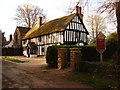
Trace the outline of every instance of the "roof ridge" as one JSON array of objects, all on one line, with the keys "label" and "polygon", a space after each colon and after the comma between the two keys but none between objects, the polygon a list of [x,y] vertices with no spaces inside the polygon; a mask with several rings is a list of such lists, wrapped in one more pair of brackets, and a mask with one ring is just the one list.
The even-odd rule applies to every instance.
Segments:
[{"label": "roof ridge", "polygon": [[29,27],[17,26],[17,28],[31,28]]},{"label": "roof ridge", "polygon": [[[49,21],[48,22],[60,19],[66,17],[76,14],[77,13],[72,13],[74,14],[68,14],[70,15],[63,16],[59,18],[54,19]],[[47,23],[47,22],[46,21],[46,23]]]},{"label": "roof ridge", "polygon": [[[75,13],[71,14],[58,18],[51,20],[47,22],[42,25],[41,24],[41,28],[44,24],[57,20],[58,20],[65,17],[70,17],[68,16],[76,14],[78,13]],[[40,27],[39,26],[39,28],[40,28]]]},{"label": "roof ridge", "polygon": [[51,20],[43,24],[41,27],[37,28],[37,24],[36,26],[29,30],[23,38],[24,39],[26,39],[36,37],[41,35],[48,34],[55,32],[56,32],[60,31],[58,32],[64,31],[64,30],[67,26],[69,23],[73,18],[76,14],[77,13],[74,13],[72,14],[58,18]]}]

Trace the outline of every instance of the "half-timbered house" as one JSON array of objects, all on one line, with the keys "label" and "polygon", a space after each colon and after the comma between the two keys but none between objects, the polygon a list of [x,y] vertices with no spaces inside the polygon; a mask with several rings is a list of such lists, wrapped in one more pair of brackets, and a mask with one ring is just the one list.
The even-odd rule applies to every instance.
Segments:
[{"label": "half-timbered house", "polygon": [[[87,35],[89,34],[83,22],[82,17],[83,15],[81,13],[81,8],[77,6],[77,13],[71,14],[67,16],[65,16],[61,18],[56,19],[43,24],[43,25],[41,24],[42,20],[42,18],[38,18],[38,22],[36,26],[29,30],[23,38],[23,47],[27,47],[27,49],[29,46],[29,49],[26,50],[28,51],[24,51],[24,55],[29,56],[31,56],[27,54],[33,53],[33,52],[37,54],[35,55],[46,55],[47,48],[48,46],[57,45],[83,45],[81,44],[86,45],[87,43]],[[33,49],[33,51],[31,47],[32,47],[30,43],[34,43],[37,47],[37,49]]]}]

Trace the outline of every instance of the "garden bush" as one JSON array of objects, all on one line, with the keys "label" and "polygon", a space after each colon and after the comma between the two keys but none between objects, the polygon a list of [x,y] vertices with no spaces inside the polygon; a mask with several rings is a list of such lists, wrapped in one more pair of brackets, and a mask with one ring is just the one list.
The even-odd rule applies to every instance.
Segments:
[{"label": "garden bush", "polygon": [[[90,44],[92,45],[87,45],[83,47],[82,48],[81,54],[82,52],[81,59],[83,61],[99,61],[99,56],[100,58],[98,51],[96,49],[96,45],[94,44]],[[103,60],[110,60],[114,54],[117,50],[118,45],[118,41],[115,39],[108,39],[110,40],[106,40],[106,49],[104,53],[103,54]]]},{"label": "garden bush", "polygon": [[46,61],[50,67],[57,67],[57,47],[55,46],[51,46],[47,48]]},{"label": "garden bush", "polygon": [[19,56],[23,55],[23,48],[12,48],[8,47],[10,48],[2,48],[2,56]]},{"label": "garden bush", "polygon": [[118,73],[119,71],[120,73],[120,66],[119,66],[115,64],[111,64],[103,63],[101,64],[97,62],[91,62],[85,61],[81,61],[77,66],[77,67],[76,71],[88,73],[94,74],[99,73],[109,75],[116,75],[117,77]]},{"label": "garden bush", "polygon": [[117,50],[118,46],[118,41],[115,39],[110,39],[106,40],[106,50],[104,54],[104,58],[108,59],[112,58],[112,57]]},{"label": "garden bush", "polygon": [[88,72],[86,73],[90,72],[93,72],[98,65],[98,63],[97,62],[93,63],[86,61],[80,61],[80,63],[77,63],[75,66],[75,70],[81,72]]},{"label": "garden bush", "polygon": [[96,46],[94,45],[87,45],[83,47],[82,48],[81,52],[82,56],[81,54],[81,60],[84,61],[98,61],[99,59],[99,54],[96,50]]}]

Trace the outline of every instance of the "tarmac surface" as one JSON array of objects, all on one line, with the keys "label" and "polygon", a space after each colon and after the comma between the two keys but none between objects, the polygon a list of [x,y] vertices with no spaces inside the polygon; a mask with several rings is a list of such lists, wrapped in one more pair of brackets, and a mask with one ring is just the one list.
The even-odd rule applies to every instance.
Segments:
[{"label": "tarmac surface", "polygon": [[30,88],[28,89],[35,88],[91,88],[93,87],[80,83],[76,82],[70,79],[71,75],[72,76],[71,72],[69,68],[67,69],[58,69],[48,68],[48,64],[47,66],[45,58],[44,56],[35,58],[29,58],[21,56],[6,56],[8,57],[24,61],[27,61],[24,63],[16,63],[9,61],[0,59],[2,60],[2,88]]}]

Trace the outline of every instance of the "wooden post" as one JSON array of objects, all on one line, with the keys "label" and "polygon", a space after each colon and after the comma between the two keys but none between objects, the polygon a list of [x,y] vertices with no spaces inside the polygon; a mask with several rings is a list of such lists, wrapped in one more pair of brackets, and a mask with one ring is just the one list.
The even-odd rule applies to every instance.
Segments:
[{"label": "wooden post", "polygon": [[100,54],[100,63],[102,63],[103,62],[102,51]]}]

